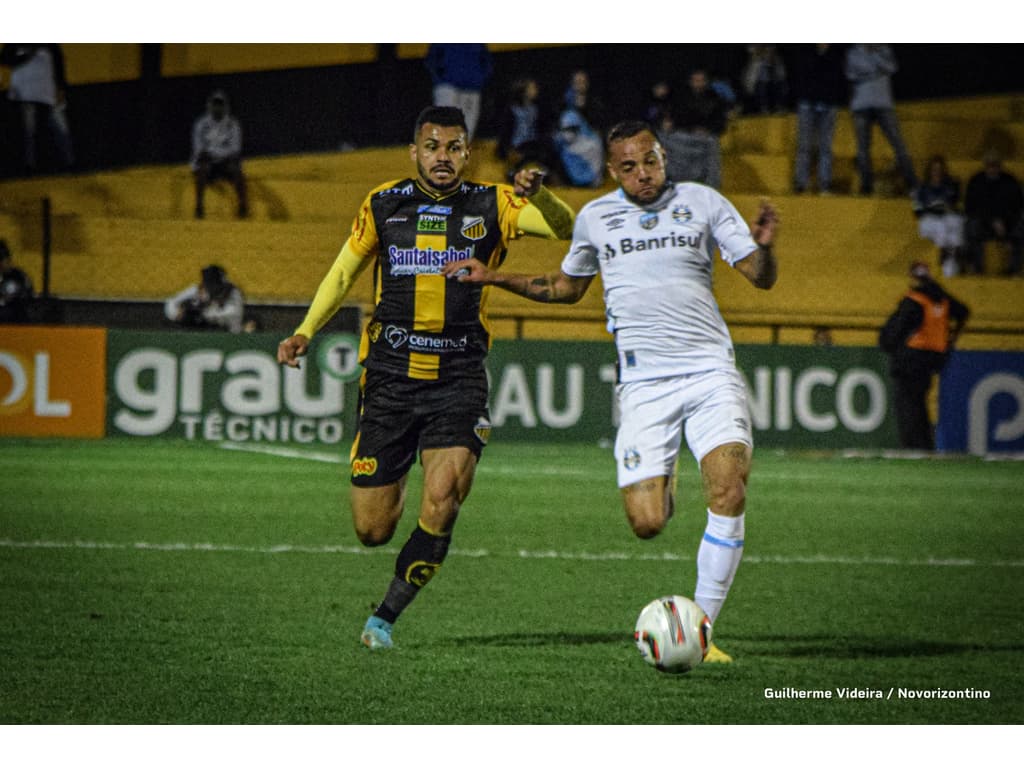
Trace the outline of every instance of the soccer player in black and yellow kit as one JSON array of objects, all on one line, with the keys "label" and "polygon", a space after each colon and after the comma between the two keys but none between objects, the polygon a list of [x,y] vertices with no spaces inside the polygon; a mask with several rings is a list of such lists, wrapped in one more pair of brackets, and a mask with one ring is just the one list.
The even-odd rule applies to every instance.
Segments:
[{"label": "soccer player in black and yellow kit", "polygon": [[392,624],[443,564],[459,509],[469,493],[478,459],[489,435],[488,392],[484,362],[490,339],[484,312],[488,289],[444,278],[440,270],[446,263],[474,257],[494,269],[503,261],[509,241],[524,234],[554,239],[569,239],[575,217],[567,205],[542,186],[542,173],[521,169],[511,184],[478,184],[461,178],[470,155],[464,116],[456,107],[428,107],[418,117],[410,153],[417,170],[416,177],[384,184],[369,192],[353,224],[351,234],[318,290],[304,321],[278,348],[278,362],[294,367],[306,352],[312,336],[332,317],[361,270],[373,264],[375,309],[361,340],[360,358],[364,368],[357,433],[351,453],[351,505],[356,535],[365,546],[379,546],[391,540],[403,510],[408,472],[419,453],[425,477],[418,526],[398,554],[394,576],[384,598],[364,628],[360,641],[372,650],[392,647]]}]

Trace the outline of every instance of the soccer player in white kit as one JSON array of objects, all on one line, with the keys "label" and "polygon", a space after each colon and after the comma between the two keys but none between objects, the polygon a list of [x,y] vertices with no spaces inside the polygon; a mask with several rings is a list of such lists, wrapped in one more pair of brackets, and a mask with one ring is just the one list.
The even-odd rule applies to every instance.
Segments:
[{"label": "soccer player in white kit", "polygon": [[[764,201],[751,230],[731,203],[712,188],[697,183],[673,183],[666,177],[666,154],[647,124],[630,120],[613,127],[608,135],[608,170],[621,188],[587,204],[577,216],[572,245],[558,272],[541,275],[504,274],[475,259],[449,264],[444,272],[455,279],[494,285],[539,302],[577,303],[599,271],[602,278],[609,330],[615,335],[619,380],[617,388],[621,417],[615,445],[618,480],[628,520],[637,537],[650,538],[659,533],[673,514],[674,470],[683,434],[699,465],[707,504],[707,526],[698,550],[695,601],[715,622],[743,554],[746,486],[751,466],[752,436],[746,387],[735,365],[732,341],[712,292],[712,267],[717,249],[724,260],[760,289],[770,289],[777,280],[777,264],[772,247],[779,220],[773,207]],[[713,645],[705,661],[730,662],[728,655]]]}]

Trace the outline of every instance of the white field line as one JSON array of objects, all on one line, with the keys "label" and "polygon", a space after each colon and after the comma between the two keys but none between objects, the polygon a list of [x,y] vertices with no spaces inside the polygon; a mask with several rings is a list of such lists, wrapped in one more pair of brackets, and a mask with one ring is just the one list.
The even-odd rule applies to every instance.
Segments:
[{"label": "white field line", "polygon": [[324,452],[308,450],[301,450],[269,445],[226,442],[220,442],[219,447],[228,450],[263,454],[286,458],[302,459],[327,463],[341,464],[343,460],[340,452]]},{"label": "white field line", "polygon": [[[399,551],[394,548],[365,548],[348,545],[322,545],[318,546],[283,544],[256,546],[194,542],[108,542],[81,540],[24,540],[0,539],[0,549],[40,550],[44,549],[231,553],[271,555],[290,554],[332,555],[384,555],[395,556]],[[870,556],[860,557],[827,555],[823,554],[798,556],[746,554],[743,559],[745,563],[787,565],[834,565],[955,568],[972,567],[1024,568],[1024,560],[983,561],[969,558],[924,558],[906,559]],[[627,562],[650,561],[680,562],[693,561],[693,556],[670,553],[582,552],[543,550],[490,551],[452,548],[449,554],[458,557],[480,558],[489,557],[515,557],[528,560],[600,561],[622,561]]]},{"label": "white field line", "polygon": [[[593,476],[601,474],[615,480],[612,465],[592,468],[562,466],[521,468],[501,466],[483,461],[477,468],[477,473],[498,475],[523,476],[535,475],[550,476]],[[285,458],[303,459],[320,462],[338,464],[347,463],[347,459],[341,455],[341,451],[333,453],[258,444],[223,442],[218,444],[222,449],[244,452],[257,453]]]},{"label": "white field line", "polygon": [[[511,467],[484,460],[477,466],[476,473],[483,476],[505,476],[523,478],[540,477],[590,478],[604,480],[609,488],[615,489],[614,464],[609,453],[609,462],[590,466],[573,466],[563,465],[524,467]],[[343,456],[341,451],[329,452],[254,443],[220,442],[219,447],[227,450],[263,454],[282,458],[306,460],[334,464],[347,464],[347,458]],[[781,469],[764,472],[755,469],[754,483],[803,482],[812,483],[821,479],[823,474],[804,471],[798,472]],[[857,454],[849,452],[851,456],[868,456],[868,451]],[[990,479],[978,480],[987,486],[992,484]],[[875,452],[872,457],[880,457],[882,452]],[[913,483],[914,479],[908,478],[904,482]],[[930,483],[930,478],[918,481]]]}]

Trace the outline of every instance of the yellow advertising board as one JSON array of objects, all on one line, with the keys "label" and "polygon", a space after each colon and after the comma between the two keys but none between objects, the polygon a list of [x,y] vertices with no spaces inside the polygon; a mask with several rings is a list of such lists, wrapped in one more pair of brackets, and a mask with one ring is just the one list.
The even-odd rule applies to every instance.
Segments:
[{"label": "yellow advertising board", "polygon": [[106,330],[95,328],[72,328],[0,325],[0,436],[52,436],[102,438],[105,432],[106,400]]}]

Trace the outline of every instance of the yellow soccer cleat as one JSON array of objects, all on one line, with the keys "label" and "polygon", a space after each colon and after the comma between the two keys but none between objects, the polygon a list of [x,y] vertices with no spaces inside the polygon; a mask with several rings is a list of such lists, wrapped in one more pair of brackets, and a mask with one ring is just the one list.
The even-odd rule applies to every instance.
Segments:
[{"label": "yellow soccer cleat", "polygon": [[724,652],[713,643],[709,647],[707,652],[703,660],[704,663],[732,663],[733,659],[730,655]]}]

